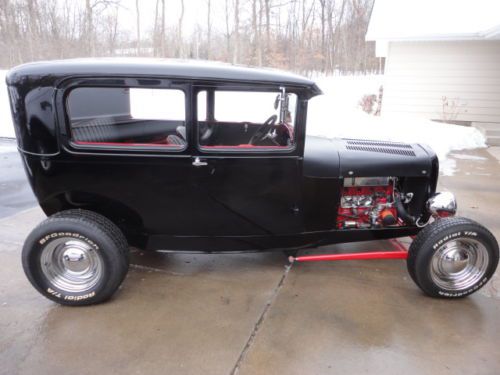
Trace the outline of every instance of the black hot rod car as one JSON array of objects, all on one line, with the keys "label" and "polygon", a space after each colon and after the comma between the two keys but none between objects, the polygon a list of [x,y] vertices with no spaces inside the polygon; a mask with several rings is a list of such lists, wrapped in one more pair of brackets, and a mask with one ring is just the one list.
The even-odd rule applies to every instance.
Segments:
[{"label": "black hot rod car", "polygon": [[438,160],[434,152],[425,145],[354,139],[325,139],[306,136],[307,101],[321,92],[314,82],[299,76],[273,71],[187,61],[85,59],[25,64],[11,70],[6,76],[18,145],[31,186],[47,218],[27,237],[22,254],[23,268],[36,290],[58,303],[76,305],[95,303],[108,299],[120,285],[128,270],[128,244],[141,248],[213,252],[230,251],[295,250],[337,243],[416,236],[408,252],[354,254],[352,258],[345,254],[341,259],[406,258],[410,275],[423,292],[436,297],[463,297],[482,287],[494,273],[500,256],[495,236],[473,220],[455,217],[456,203],[452,193],[437,193]]}]

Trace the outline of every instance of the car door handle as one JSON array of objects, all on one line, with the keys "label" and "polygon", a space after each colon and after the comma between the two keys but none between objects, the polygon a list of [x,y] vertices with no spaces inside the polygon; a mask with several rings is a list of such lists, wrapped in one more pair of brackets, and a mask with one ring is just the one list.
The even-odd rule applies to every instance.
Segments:
[{"label": "car door handle", "polygon": [[196,167],[206,166],[209,164],[205,161],[202,161],[199,157],[195,157],[194,162],[193,160],[192,165]]}]

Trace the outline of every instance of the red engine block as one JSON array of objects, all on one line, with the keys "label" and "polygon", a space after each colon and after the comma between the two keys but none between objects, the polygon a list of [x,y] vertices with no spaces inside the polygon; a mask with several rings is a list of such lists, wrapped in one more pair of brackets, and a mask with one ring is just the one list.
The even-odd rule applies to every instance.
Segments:
[{"label": "red engine block", "polygon": [[394,189],[392,184],[385,186],[361,186],[343,187],[341,202],[339,206],[337,218],[337,226],[339,229],[346,228],[370,228],[374,226],[388,226],[397,224],[397,212],[394,206]]}]

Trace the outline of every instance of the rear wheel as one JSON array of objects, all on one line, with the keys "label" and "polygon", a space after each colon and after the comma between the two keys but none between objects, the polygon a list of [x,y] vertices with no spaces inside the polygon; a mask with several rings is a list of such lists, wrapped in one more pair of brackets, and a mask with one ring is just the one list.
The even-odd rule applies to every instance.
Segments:
[{"label": "rear wheel", "polygon": [[22,256],[24,270],[29,280],[38,291],[48,298],[61,304],[70,305],[87,305],[101,302],[111,297],[123,280],[128,270],[128,246],[123,234],[112,222],[103,216],[93,212],[84,210],[67,210],[54,215],[45,220],[31,232],[24,244]]},{"label": "rear wheel", "polygon": [[471,220],[463,218],[447,218],[437,220],[430,224],[419,233],[410,247],[407,265],[410,274],[420,288],[427,294],[434,297],[451,298],[457,298],[464,297],[476,291],[486,284],[495,272],[499,259],[499,249],[495,237],[483,226]]}]

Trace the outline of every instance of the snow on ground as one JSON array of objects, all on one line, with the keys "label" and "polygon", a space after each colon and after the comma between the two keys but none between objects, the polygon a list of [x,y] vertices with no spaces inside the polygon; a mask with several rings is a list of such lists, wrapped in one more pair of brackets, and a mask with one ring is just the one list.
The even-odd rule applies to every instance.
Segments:
[{"label": "snow on ground", "polygon": [[14,129],[12,123],[10,108],[8,99],[7,88],[5,82],[5,75],[7,71],[3,70],[0,70],[0,137],[4,137],[13,138],[15,137]]},{"label": "snow on ground", "polygon": [[448,158],[450,151],[455,151],[486,147],[484,136],[475,128],[435,122],[407,115],[393,116],[375,116],[366,114],[359,108],[358,101],[366,94],[378,94],[378,89],[383,81],[383,76],[342,76],[322,77],[314,79],[325,94],[311,99],[308,108],[308,121],[307,130],[308,134],[333,138],[337,137],[395,141],[428,144],[436,153],[440,161],[441,174],[452,175],[455,169],[455,160]]},{"label": "snow on ground", "polygon": [[487,158],[479,156],[465,154],[455,153],[448,154],[456,159],[464,160],[483,161],[488,160]]},{"label": "snow on ground", "polygon": [[17,152],[17,145],[15,141],[10,139],[0,139],[0,154],[4,153],[8,153]]}]

